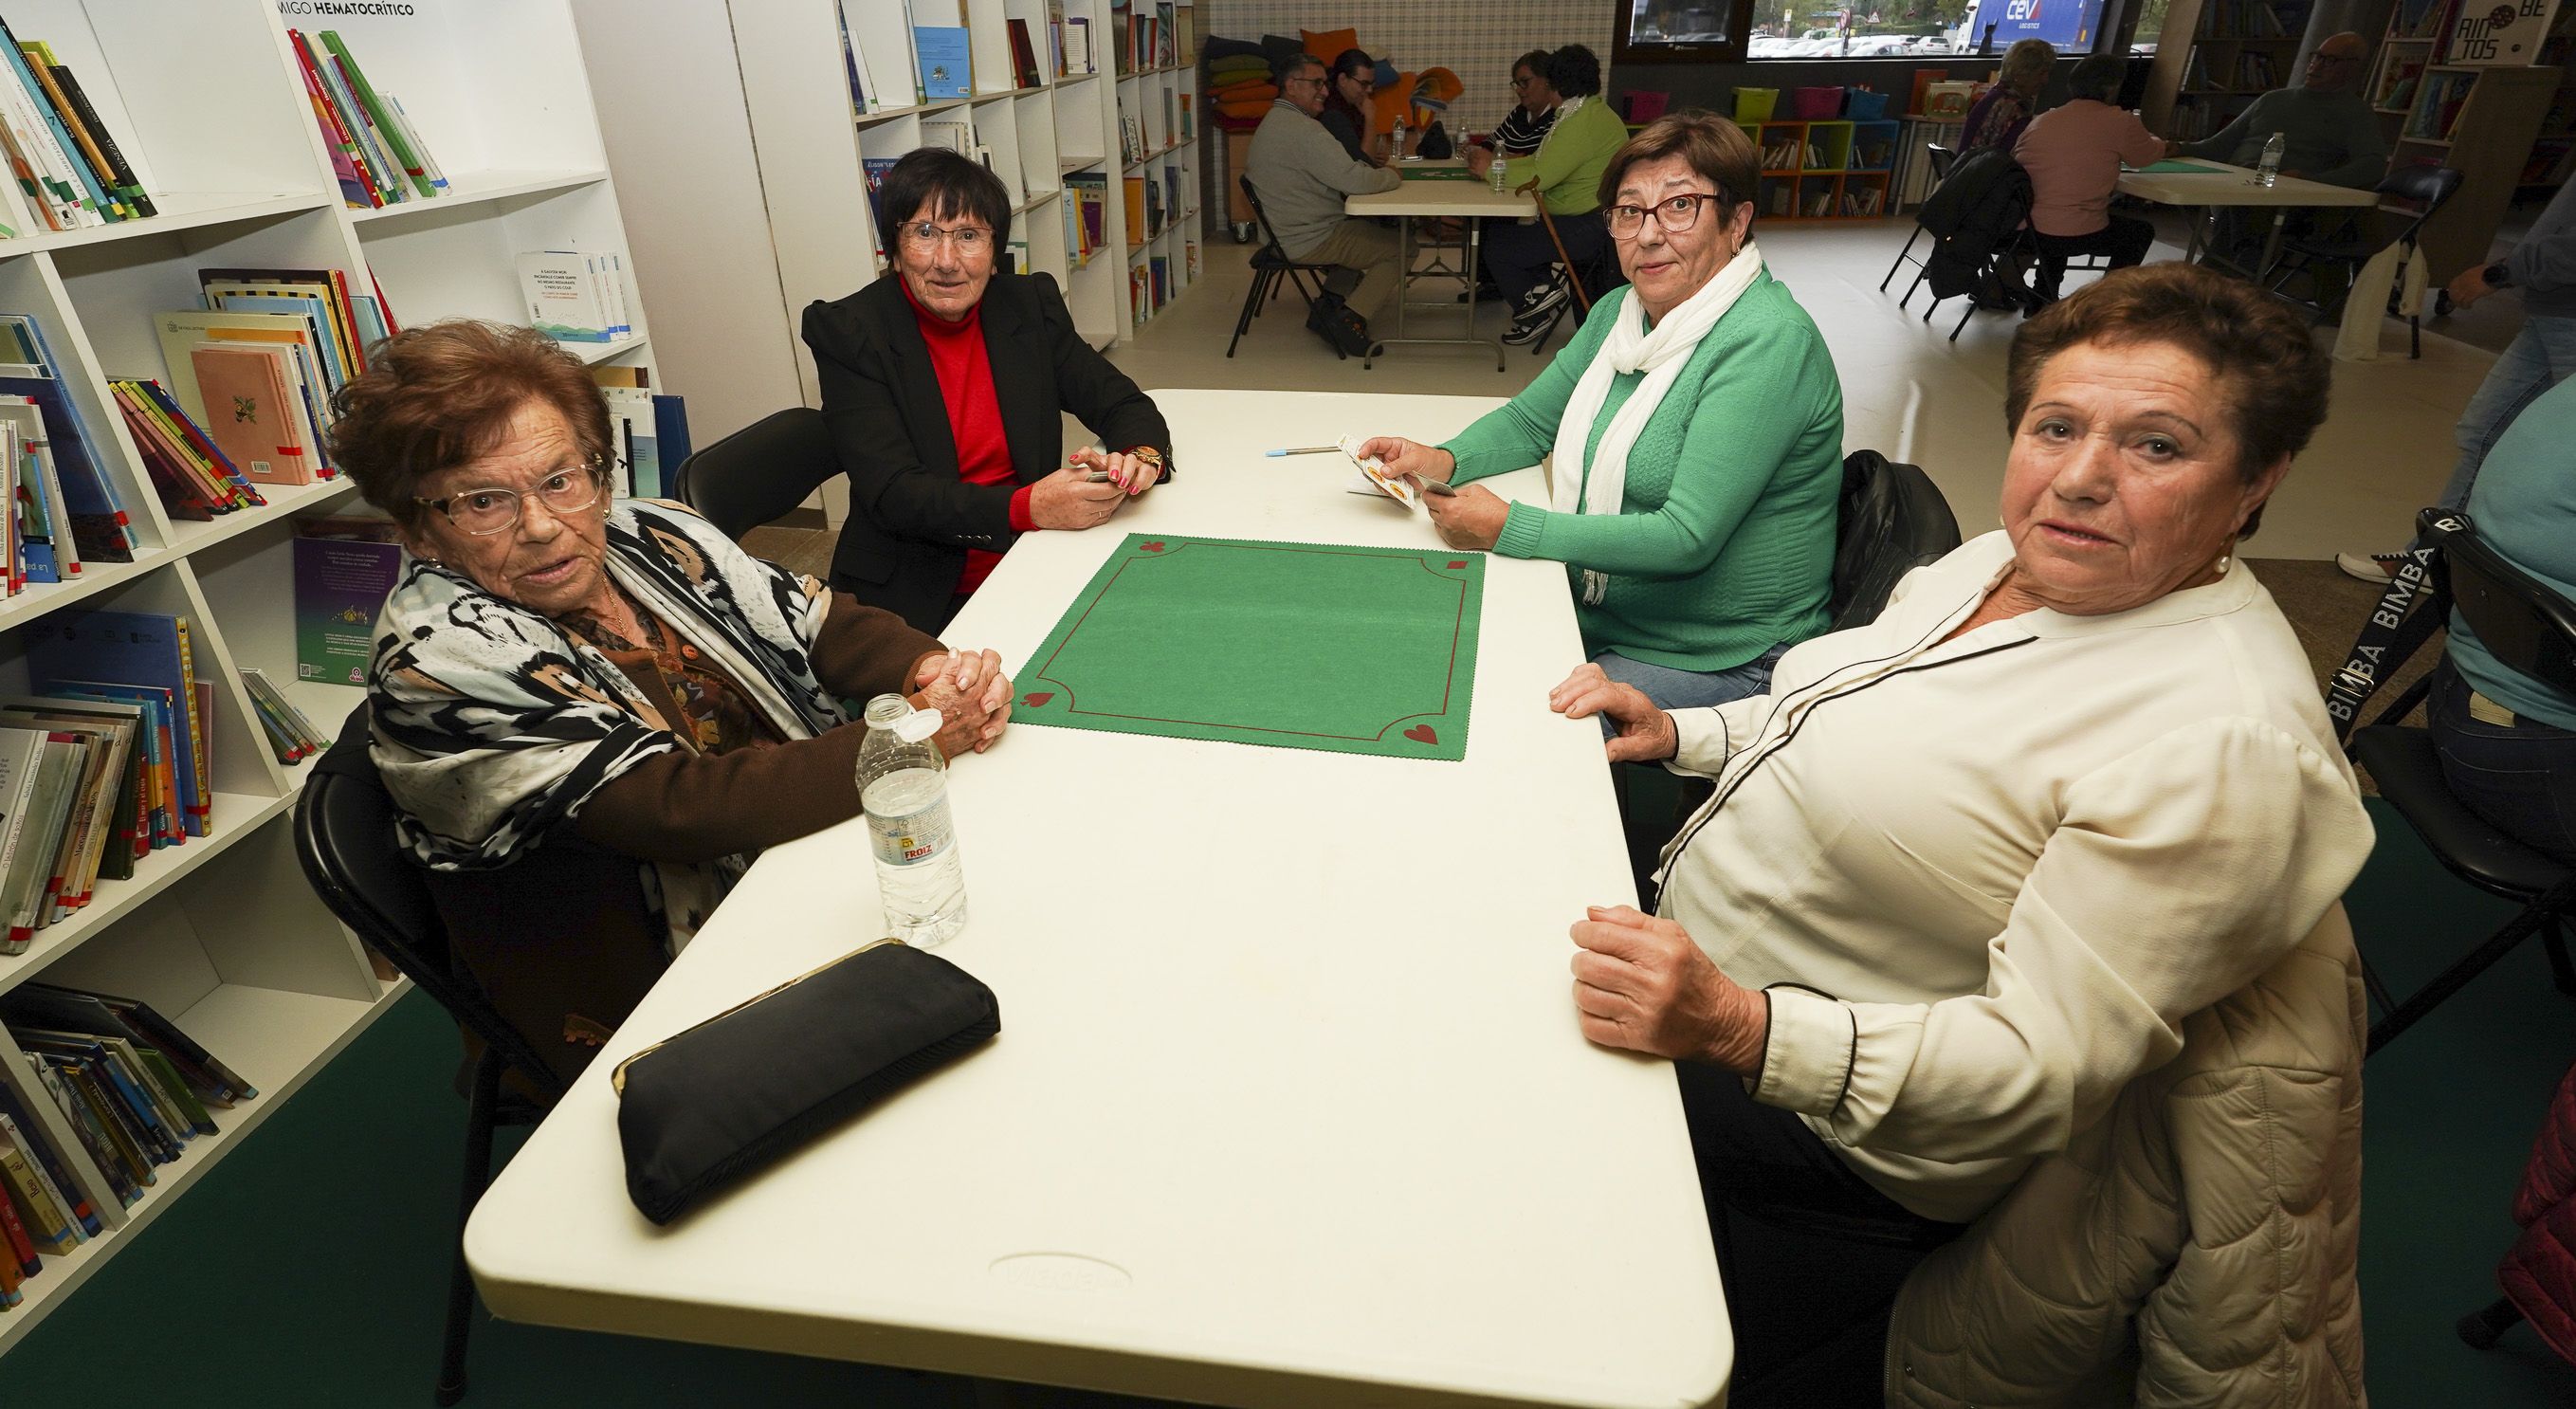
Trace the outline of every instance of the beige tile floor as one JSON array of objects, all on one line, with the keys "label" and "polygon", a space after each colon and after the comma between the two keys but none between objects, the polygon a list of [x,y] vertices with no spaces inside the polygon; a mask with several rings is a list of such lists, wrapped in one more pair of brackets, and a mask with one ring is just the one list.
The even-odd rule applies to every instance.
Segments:
[{"label": "beige tile floor", "polygon": [[[1835,227],[1784,227],[1761,234],[1764,256],[1821,327],[1843,380],[1847,448],[1870,447],[1923,466],[1951,499],[1966,533],[1991,528],[2006,440],[2001,411],[2006,353],[2017,319],[1978,313],[1955,344],[1946,340],[1960,305],[1951,303],[1926,326],[1921,293],[1908,313],[1895,304],[1906,280],[1876,289],[1911,225],[1889,222]],[[2257,551],[2265,557],[2328,559],[2338,550],[2389,547],[2408,536],[2414,511],[2433,498],[2453,463],[2452,423],[2493,360],[2491,353],[2428,330],[2420,362],[2405,358],[2402,325],[2390,321],[2384,341],[2394,354],[2374,363],[2337,363],[2333,411],[2267,514]],[[1341,360],[1302,327],[1302,310],[1291,291],[1256,320],[1231,361],[1221,355],[1248,280],[1247,251],[1220,236],[1207,247],[1207,277],[1111,357],[1144,387],[1269,388],[1357,393],[1513,394],[1545,364],[1543,358],[1515,349],[1501,374],[1481,354],[1464,349],[1398,348],[1369,369]],[[1367,431],[1366,407],[1355,404],[1351,425],[1332,430]],[[1482,327],[1499,332],[1501,312],[1489,308]],[[1458,313],[1435,311],[1426,317],[1456,327]],[[2156,257],[2178,258],[2179,250],[2159,245]],[[1561,347],[1568,333],[1560,329],[1545,351]]]}]

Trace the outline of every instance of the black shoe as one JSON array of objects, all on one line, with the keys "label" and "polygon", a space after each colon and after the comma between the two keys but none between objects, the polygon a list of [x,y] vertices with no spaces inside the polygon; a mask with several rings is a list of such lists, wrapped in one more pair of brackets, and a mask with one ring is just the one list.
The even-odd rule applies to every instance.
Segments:
[{"label": "black shoe", "polygon": [[1560,277],[1531,290],[1514,310],[1515,321],[1519,322],[1550,314],[1570,300],[1569,285]]},{"label": "black shoe", "polygon": [[1504,344],[1516,347],[1533,345],[1543,341],[1552,331],[1559,317],[1558,311],[1552,310],[1524,318],[1517,318],[1500,339]]},{"label": "black shoe", "polygon": [[1354,312],[1343,309],[1324,332],[1325,339],[1345,356],[1367,358],[1376,344],[1366,320]]}]

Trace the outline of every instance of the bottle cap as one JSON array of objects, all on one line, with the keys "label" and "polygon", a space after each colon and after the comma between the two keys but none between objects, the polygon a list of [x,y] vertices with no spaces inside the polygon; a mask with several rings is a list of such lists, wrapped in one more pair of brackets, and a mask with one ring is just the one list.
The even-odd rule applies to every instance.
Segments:
[{"label": "bottle cap", "polygon": [[907,743],[918,743],[929,739],[938,733],[943,723],[942,715],[936,710],[917,710],[893,724],[893,731],[900,740]]}]

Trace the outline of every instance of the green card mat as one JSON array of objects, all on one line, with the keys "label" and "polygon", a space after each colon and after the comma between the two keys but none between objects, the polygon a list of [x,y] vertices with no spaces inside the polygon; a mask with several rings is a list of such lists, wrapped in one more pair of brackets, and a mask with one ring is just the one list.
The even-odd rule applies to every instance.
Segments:
[{"label": "green card mat", "polygon": [[1456,762],[1465,754],[1474,676],[1485,556],[1477,553],[1129,534],[1066,611],[1021,675],[1014,723]]},{"label": "green card mat", "polygon": [[2214,167],[2190,161],[2168,159],[2158,161],[2138,170],[2139,174],[2206,174],[2219,170]]},{"label": "green card mat", "polygon": [[1476,181],[1482,179],[1463,167],[1444,167],[1424,168],[1398,164],[1397,170],[1405,181]]}]

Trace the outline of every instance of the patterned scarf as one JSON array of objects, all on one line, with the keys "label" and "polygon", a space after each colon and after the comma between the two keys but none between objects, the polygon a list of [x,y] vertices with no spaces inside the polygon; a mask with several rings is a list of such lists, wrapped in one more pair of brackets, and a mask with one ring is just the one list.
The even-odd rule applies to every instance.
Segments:
[{"label": "patterned scarf", "polygon": [[[618,667],[585,641],[529,608],[494,597],[451,568],[416,560],[386,602],[369,677],[374,757],[401,812],[396,836],[413,857],[436,870],[481,870],[511,865],[572,817],[592,794],[645,758],[689,746]],[[619,501],[606,519],[607,564],[612,578],[648,612],[677,628],[788,739],[808,738],[846,720],[841,708],[814,676],[809,655],[831,601],[821,583],[755,559],[683,506],[659,501]],[[647,894],[671,925],[676,950],[745,865],[729,856],[709,866],[647,865]]]}]

